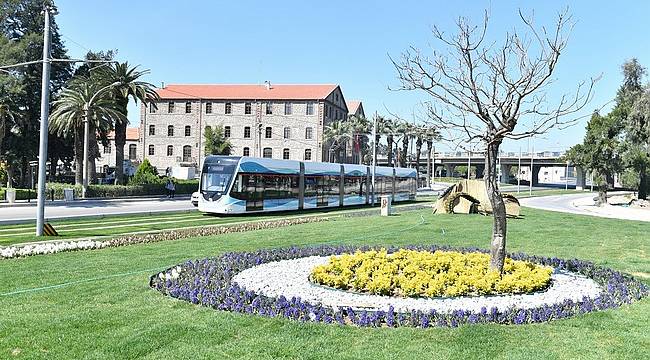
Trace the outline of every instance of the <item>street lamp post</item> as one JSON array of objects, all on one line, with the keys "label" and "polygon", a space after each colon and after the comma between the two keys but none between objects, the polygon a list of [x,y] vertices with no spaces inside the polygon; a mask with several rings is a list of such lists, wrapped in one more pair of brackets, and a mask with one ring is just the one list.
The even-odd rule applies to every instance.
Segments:
[{"label": "street lamp post", "polygon": [[89,129],[89,112],[93,102],[96,98],[99,95],[108,89],[114,86],[120,85],[120,82],[115,82],[104,87],[95,93],[84,106],[84,116],[83,120],[84,126],[84,145],[83,154],[84,158],[83,165],[82,195],[82,198],[86,198],[88,186],[89,176],[89,164],[88,160],[89,150],[89,136],[90,138]]},{"label": "street lamp post", "polygon": [[373,152],[372,165],[372,169],[371,176],[372,174],[371,184],[372,204],[374,207],[375,201],[375,181],[376,163],[375,158],[376,160],[377,142],[376,134],[377,128],[377,114],[376,112],[373,121],[372,135],[373,143]]}]

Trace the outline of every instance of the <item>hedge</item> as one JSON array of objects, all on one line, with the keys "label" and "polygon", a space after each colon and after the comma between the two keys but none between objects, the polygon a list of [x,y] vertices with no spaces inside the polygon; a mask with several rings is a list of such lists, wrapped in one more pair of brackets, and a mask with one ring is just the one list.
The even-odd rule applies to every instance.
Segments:
[{"label": "hedge", "polygon": [[[88,190],[87,197],[92,198],[108,198],[134,196],[161,195],[166,195],[165,182],[155,184],[133,185],[89,185]],[[54,192],[54,198],[59,200],[64,198],[64,189],[72,188],[76,199],[81,198],[82,189],[81,185],[77,185],[61,183],[48,183],[46,186],[46,199],[51,200],[52,189]],[[190,194],[198,190],[198,180],[180,180],[175,182],[176,194]],[[16,200],[27,200],[30,194],[32,199],[36,198],[35,190],[21,189],[16,189]],[[6,199],[4,188],[0,188],[0,199]]]}]

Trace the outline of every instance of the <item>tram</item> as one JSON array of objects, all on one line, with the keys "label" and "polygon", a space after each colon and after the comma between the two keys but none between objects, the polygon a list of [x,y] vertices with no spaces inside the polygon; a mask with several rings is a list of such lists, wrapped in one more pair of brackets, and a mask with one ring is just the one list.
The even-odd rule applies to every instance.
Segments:
[{"label": "tram", "polygon": [[[201,212],[220,214],[257,213],[372,204],[371,174],[372,167],[362,165],[329,163],[232,156],[209,156],[205,158],[201,174],[198,208]],[[394,202],[414,200],[416,193],[416,173],[414,169],[386,167],[376,166],[375,171],[375,196],[391,195]]]}]

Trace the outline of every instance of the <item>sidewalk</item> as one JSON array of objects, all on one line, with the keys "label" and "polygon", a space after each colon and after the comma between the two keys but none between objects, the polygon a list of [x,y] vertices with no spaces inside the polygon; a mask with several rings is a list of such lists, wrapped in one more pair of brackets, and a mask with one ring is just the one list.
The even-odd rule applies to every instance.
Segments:
[{"label": "sidewalk", "polygon": [[[122,202],[137,201],[143,201],[166,200],[168,196],[164,195],[157,195],[153,196],[135,196],[125,197],[103,198],[98,198],[76,199],[72,201],[58,200],[47,200],[44,206],[64,206],[79,203],[88,203],[95,202],[99,203],[106,202],[113,202],[118,201]],[[12,205],[5,200],[0,200],[0,208],[7,207],[13,208],[13,207],[36,206],[37,200],[32,198],[31,201],[25,200],[17,200]],[[187,194],[182,195],[176,195],[174,199],[179,199],[190,200],[191,195]]]}]

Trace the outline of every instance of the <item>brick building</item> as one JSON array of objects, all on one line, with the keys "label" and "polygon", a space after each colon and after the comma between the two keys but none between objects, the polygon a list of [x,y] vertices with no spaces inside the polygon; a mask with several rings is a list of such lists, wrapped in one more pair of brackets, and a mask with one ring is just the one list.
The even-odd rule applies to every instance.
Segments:
[{"label": "brick building", "polygon": [[262,85],[169,85],[157,90],[161,101],[141,106],[140,145],[143,156],[160,170],[175,166],[200,166],[204,155],[203,129],[207,126],[221,125],[226,136],[233,145],[232,155],[239,155],[313,161],[322,161],[327,158],[328,144],[323,144],[323,130],[331,121],[348,119],[348,107],[339,86],[326,84],[308,85],[269,84]]}]

